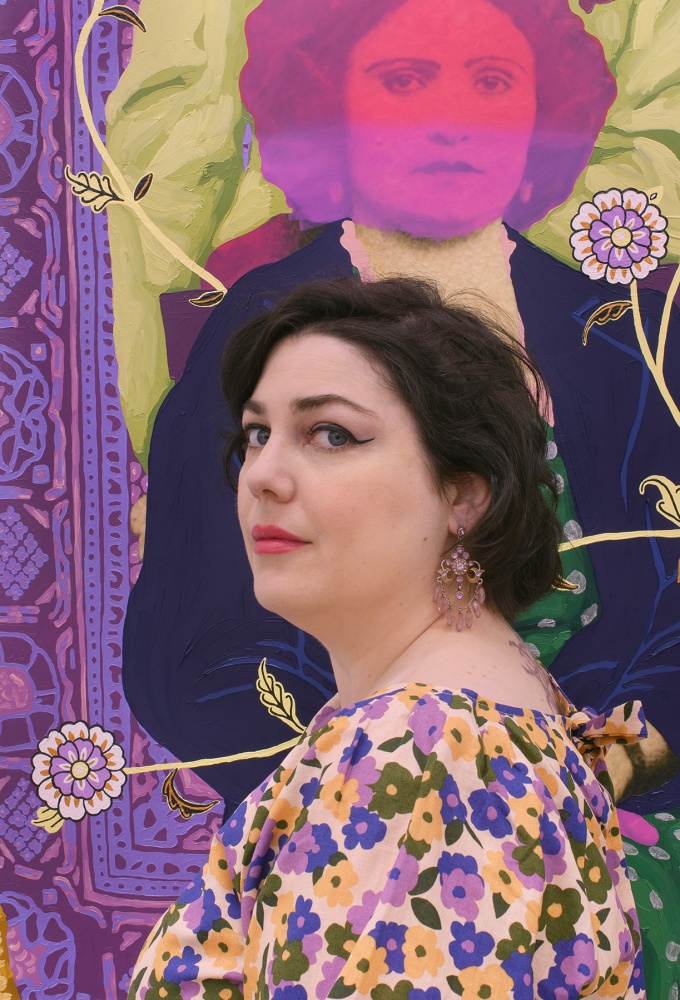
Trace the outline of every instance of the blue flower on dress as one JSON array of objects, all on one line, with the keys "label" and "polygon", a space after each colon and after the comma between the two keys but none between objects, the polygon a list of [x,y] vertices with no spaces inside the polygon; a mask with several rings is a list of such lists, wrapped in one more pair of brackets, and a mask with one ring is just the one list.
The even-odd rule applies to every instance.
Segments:
[{"label": "blue flower on dress", "polygon": [[230,891],[225,894],[225,900],[227,904],[227,914],[232,921],[240,920],[242,916],[241,902],[237,894],[233,891]]},{"label": "blue flower on dress", "polygon": [[357,730],[354,738],[351,744],[342,751],[341,763],[347,762],[349,766],[353,766],[369,753],[373,745],[364,730],[360,726]]},{"label": "blue flower on dress", "polygon": [[184,906],[197,900],[201,897],[204,887],[204,883],[201,876],[197,876],[183,891],[178,900],[178,905]]},{"label": "blue flower on dress", "polygon": [[563,825],[568,835],[578,842],[583,843],[586,841],[587,831],[586,823],[579,806],[575,799],[568,796],[564,799],[560,813]]},{"label": "blue flower on dress", "polygon": [[290,941],[301,940],[306,936],[315,933],[320,927],[320,919],[318,915],[312,912],[313,900],[306,899],[302,896],[298,896],[296,901],[295,910],[289,915],[287,926],[287,936]]},{"label": "blue flower on dress", "polygon": [[490,792],[486,789],[477,789],[469,795],[469,802],[472,807],[471,822],[476,829],[483,831],[488,830],[492,836],[499,839],[508,836],[513,829],[507,818],[509,807],[505,801],[496,793]]},{"label": "blue flower on dress", "polygon": [[318,791],[321,786],[321,781],[315,777],[309,781],[302,785],[300,789],[303,807],[307,808],[315,799]]},{"label": "blue flower on dress", "polygon": [[243,893],[247,893],[253,889],[257,889],[261,883],[268,876],[275,858],[275,852],[273,847],[269,847],[264,855],[254,856],[248,868],[243,886]]},{"label": "blue flower on dress", "polygon": [[532,963],[532,955],[527,951],[523,952],[515,951],[505,960],[501,962],[502,969],[512,978],[514,986],[513,995],[513,1000],[534,1000],[534,993]]},{"label": "blue flower on dress", "polygon": [[451,775],[448,774],[440,791],[440,797],[442,801],[442,822],[447,825],[455,819],[465,822],[467,818],[467,808],[465,804],[461,799],[459,789],[457,784]]},{"label": "blue flower on dress", "polygon": [[457,968],[461,970],[470,966],[481,966],[485,957],[494,949],[494,938],[485,931],[477,932],[474,922],[469,921],[464,924],[454,920],[450,929],[453,940],[449,943],[449,950]]},{"label": "blue flower on dress", "polygon": [[531,779],[528,775],[528,766],[521,761],[511,764],[507,757],[501,756],[491,759],[491,766],[496,776],[497,782],[504,786],[513,798],[522,798],[526,792],[526,785],[531,785]]},{"label": "blue flower on dress", "polygon": [[351,807],[349,822],[341,829],[345,839],[345,847],[351,851],[359,845],[367,851],[384,839],[387,829],[386,825],[377,814],[365,808]]},{"label": "blue flower on dress", "polygon": [[272,1000],[307,1000],[307,993],[305,988],[300,984],[289,984],[284,986],[280,986],[275,989],[272,995]]},{"label": "blue flower on dress", "polygon": [[436,987],[432,986],[426,990],[414,988],[409,991],[407,1000],[441,1000],[441,991]]},{"label": "blue flower on dress", "polygon": [[566,745],[565,763],[568,770],[572,776],[577,786],[582,786],[585,782],[587,777],[585,769],[582,765],[582,759],[579,753],[570,746]]},{"label": "blue flower on dress", "polygon": [[308,861],[306,871],[311,872],[319,866],[324,867],[328,865],[330,857],[338,851],[338,847],[337,842],[331,837],[331,829],[327,823],[312,825],[312,837],[315,845],[307,852]]},{"label": "blue flower on dress", "polygon": [[386,952],[385,960],[390,972],[395,972],[400,974],[404,973],[404,958],[403,949],[407,926],[392,922],[378,921],[374,929],[368,933],[375,940],[377,947],[384,948]]},{"label": "blue flower on dress", "polygon": [[207,889],[203,895],[201,916],[200,921],[197,926],[192,926],[192,933],[207,932],[212,929],[213,923],[222,917],[222,912],[215,902],[215,896],[213,890]]},{"label": "blue flower on dress", "polygon": [[223,825],[219,831],[220,838],[225,845],[230,846],[236,846],[240,843],[243,833],[247,803],[245,800]]},{"label": "blue flower on dress", "polygon": [[178,984],[182,982],[190,982],[194,980],[198,977],[198,972],[200,957],[190,946],[185,946],[181,957],[176,956],[170,959],[165,969],[164,980]]},{"label": "blue flower on dress", "polygon": [[551,821],[544,813],[539,818],[539,837],[543,853],[549,855],[555,855],[560,853],[562,848],[562,841],[560,840],[556,824]]}]

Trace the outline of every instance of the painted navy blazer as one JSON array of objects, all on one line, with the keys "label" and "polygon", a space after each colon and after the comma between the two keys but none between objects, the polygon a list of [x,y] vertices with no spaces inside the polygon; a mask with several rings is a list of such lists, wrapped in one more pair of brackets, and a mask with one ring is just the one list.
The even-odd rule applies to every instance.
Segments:
[{"label": "painted navy blazer", "polygon": [[[224,482],[221,463],[225,431],[233,425],[219,386],[219,363],[225,343],[234,330],[302,280],[351,275],[351,260],[340,243],[341,223],[328,226],[314,241],[280,262],[255,269],[238,281],[204,325],[190,353],[184,373],[163,402],[156,418],[150,447],[147,522],[144,564],[127,606],[123,651],[125,695],[138,722],[181,760],[214,757],[284,742],[294,733],[263,710],[255,686],[256,668],[263,656],[295,698],[300,720],[307,721],[336,690],[327,655],[317,641],[257,604],[236,515],[235,499]],[[599,304],[627,297],[627,290],[591,280],[510,231],[516,247],[511,256],[511,274],[528,346],[547,380],[554,406],[555,434],[583,535],[675,526],[655,509],[661,493],[651,486],[641,495],[639,484],[651,475],[680,483],[680,432],[640,356],[630,311],[619,320],[591,330],[586,347],[582,342],[583,327]],[[680,585],[677,581],[680,540],[639,540],[594,544],[589,551],[599,597],[596,617],[567,640],[550,669],[575,704],[600,710],[640,697],[647,717],[680,754],[680,730],[675,719],[680,691]],[[224,799],[227,814],[278,764],[278,757],[203,768],[201,775]],[[680,775],[646,796],[627,800],[626,807],[644,812],[680,805]],[[680,321],[675,309],[667,346],[666,379],[675,399],[680,400]],[[641,299],[653,347],[664,299],[661,293],[642,290]]]}]

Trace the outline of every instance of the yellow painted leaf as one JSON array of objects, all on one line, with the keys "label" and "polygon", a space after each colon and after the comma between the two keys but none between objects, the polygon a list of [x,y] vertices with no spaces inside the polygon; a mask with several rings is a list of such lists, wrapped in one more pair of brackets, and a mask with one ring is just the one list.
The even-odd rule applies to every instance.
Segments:
[{"label": "yellow painted leaf", "polygon": [[680,487],[664,476],[650,476],[640,484],[639,491],[643,495],[648,485],[658,487],[662,497],[656,502],[656,511],[680,527]]},{"label": "yellow painted leaf", "polygon": [[211,291],[207,291],[196,297],[189,300],[192,305],[200,307],[211,307],[220,303],[224,297],[225,293],[223,291],[213,290]]},{"label": "yellow painted leaf", "polygon": [[38,809],[36,816],[31,822],[31,824],[43,828],[49,833],[55,833],[62,827],[64,820],[58,810],[46,806]]},{"label": "yellow painted leaf", "polygon": [[266,669],[266,657],[259,664],[256,686],[262,703],[267,709],[270,715],[283,721],[295,731],[303,734],[306,730],[297,717],[295,702],[293,696],[285,690],[282,684]]},{"label": "yellow painted leaf", "polygon": [[193,815],[205,813],[219,804],[219,799],[204,803],[197,803],[182,796],[175,786],[175,780],[178,770],[174,768],[164,781],[162,788],[162,792],[171,810],[178,811],[183,819],[187,819]]},{"label": "yellow painted leaf", "polygon": [[584,347],[587,343],[588,335],[593,325],[604,326],[606,323],[620,319],[628,309],[632,308],[632,304],[630,300],[618,300],[611,302],[605,303],[598,307],[589,318],[583,331],[582,340]]},{"label": "yellow painted leaf", "polygon": [[101,212],[111,201],[120,202],[124,200],[112,189],[111,179],[106,175],[101,175],[94,171],[89,172],[81,171],[74,175],[71,171],[69,165],[65,165],[64,173],[74,195],[79,198],[82,204],[87,205],[95,212]]}]

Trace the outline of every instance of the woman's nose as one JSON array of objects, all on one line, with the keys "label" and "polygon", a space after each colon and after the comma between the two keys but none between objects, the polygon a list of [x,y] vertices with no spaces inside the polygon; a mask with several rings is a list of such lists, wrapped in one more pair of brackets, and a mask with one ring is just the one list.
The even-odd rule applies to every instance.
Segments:
[{"label": "woman's nose", "polygon": [[429,140],[435,145],[449,148],[454,147],[469,140],[469,136],[464,126],[457,125],[454,123],[446,124],[442,123],[433,123],[428,135]]},{"label": "woman's nose", "polygon": [[257,449],[252,457],[247,456],[239,478],[254,497],[259,498],[265,494],[284,502],[291,499],[295,491],[291,457],[286,448],[276,439],[270,438],[265,445]]}]

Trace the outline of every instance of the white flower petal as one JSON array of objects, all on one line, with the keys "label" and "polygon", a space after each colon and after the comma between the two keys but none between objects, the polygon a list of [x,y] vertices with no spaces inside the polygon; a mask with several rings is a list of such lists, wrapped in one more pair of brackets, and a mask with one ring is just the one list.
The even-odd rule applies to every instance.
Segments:
[{"label": "white flower petal", "polygon": [[616,284],[618,283],[627,285],[632,281],[633,275],[632,271],[630,267],[607,267],[606,279],[609,284]]},{"label": "white flower petal", "polygon": [[83,818],[85,814],[85,806],[83,800],[71,795],[61,796],[57,805],[60,815],[65,819],[79,820]]},{"label": "white flower petal", "polygon": [[593,202],[598,209],[602,212],[612,208],[618,205],[622,205],[622,192],[618,189],[612,188],[607,191],[599,192],[593,196]]},{"label": "white flower petal", "polygon": [[570,242],[574,252],[573,255],[576,260],[583,260],[593,253],[593,244],[588,234],[584,231],[580,231],[572,234],[570,238]]},{"label": "white flower petal", "polygon": [[659,213],[656,207],[650,205],[645,212],[641,216],[646,225],[652,230],[659,231],[664,231],[667,227],[667,219]]},{"label": "white flower petal", "polygon": [[648,204],[648,199],[645,193],[635,189],[627,189],[622,192],[622,204],[625,209],[634,211],[641,215]]},{"label": "white flower petal", "polygon": [[118,745],[115,745],[104,754],[107,766],[111,770],[119,770],[125,766],[125,759],[122,750]]},{"label": "white flower petal", "polygon": [[648,255],[641,261],[633,263],[632,267],[633,275],[637,280],[643,279],[646,276],[657,267],[658,261]]},{"label": "white flower petal", "polygon": [[91,815],[95,815],[109,808],[111,804],[111,798],[106,793],[99,789],[92,798],[84,800],[84,809]]},{"label": "white flower petal", "polygon": [[113,735],[109,732],[104,730],[98,726],[91,727],[89,737],[93,744],[98,747],[103,754],[112,747],[115,743]]},{"label": "white flower petal", "polygon": [[666,253],[666,246],[668,239],[667,233],[659,233],[653,232],[651,240],[651,245],[649,249],[649,253],[652,257],[661,259]]},{"label": "white flower petal", "polygon": [[47,805],[52,808],[57,808],[60,800],[62,796],[58,789],[54,785],[50,778],[40,784],[37,789],[37,793],[41,800]]},{"label": "white flower petal", "polygon": [[81,721],[74,723],[67,723],[61,726],[61,730],[67,741],[73,741],[77,739],[88,739],[89,735],[89,730],[87,724]]},{"label": "white flower petal", "polygon": [[59,730],[53,730],[38,743],[38,748],[41,752],[50,756],[54,756],[58,750],[67,740]]},{"label": "white flower petal", "polygon": [[594,254],[589,258],[581,263],[581,268],[582,272],[592,279],[597,280],[605,277],[606,265],[598,260]]},{"label": "white flower petal", "polygon": [[32,782],[37,786],[42,781],[50,777],[50,771],[51,759],[48,755],[44,754],[35,754],[32,759],[33,767],[31,778]]},{"label": "white flower petal", "polygon": [[596,206],[590,202],[585,202],[580,205],[578,214],[572,218],[571,225],[574,230],[588,230],[594,221],[600,218],[600,213]]},{"label": "white flower petal", "polygon": [[105,784],[103,790],[113,798],[117,798],[121,794],[127,779],[127,776],[117,771],[112,774]]}]

